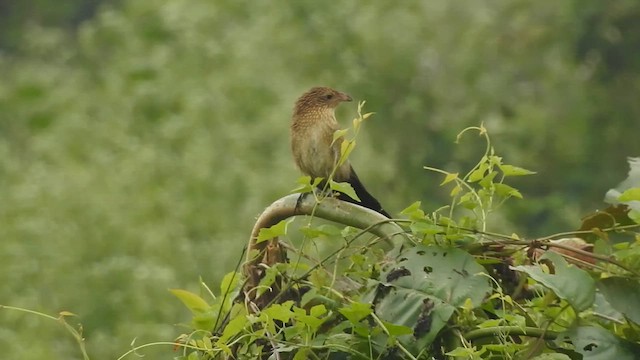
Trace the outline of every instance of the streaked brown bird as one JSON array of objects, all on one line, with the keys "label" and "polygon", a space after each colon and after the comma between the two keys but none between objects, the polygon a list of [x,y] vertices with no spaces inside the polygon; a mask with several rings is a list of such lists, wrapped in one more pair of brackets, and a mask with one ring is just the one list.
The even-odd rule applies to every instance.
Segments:
[{"label": "streaked brown bird", "polygon": [[[340,128],[335,116],[335,109],[341,102],[352,101],[352,98],[348,95],[328,87],[314,87],[305,93],[296,101],[293,113],[291,127],[291,146],[294,159],[297,166],[304,174],[316,178],[321,177],[327,180],[340,159],[341,151],[341,138],[333,142],[333,133]],[[371,195],[364,187],[350,163],[346,161],[336,169],[333,178],[336,182],[349,182],[362,202],[355,200],[344,194],[340,193],[338,199],[361,205],[378,212],[387,217],[392,218],[382,207],[378,200]],[[324,181],[319,187],[324,188]]]}]

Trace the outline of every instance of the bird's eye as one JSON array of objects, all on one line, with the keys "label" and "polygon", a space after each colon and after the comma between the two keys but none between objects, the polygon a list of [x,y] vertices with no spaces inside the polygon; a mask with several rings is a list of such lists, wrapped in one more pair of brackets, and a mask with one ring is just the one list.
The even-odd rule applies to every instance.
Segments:
[{"label": "bird's eye", "polygon": [[330,100],[333,98],[333,94],[327,94],[326,96],[325,94],[325,99]]}]

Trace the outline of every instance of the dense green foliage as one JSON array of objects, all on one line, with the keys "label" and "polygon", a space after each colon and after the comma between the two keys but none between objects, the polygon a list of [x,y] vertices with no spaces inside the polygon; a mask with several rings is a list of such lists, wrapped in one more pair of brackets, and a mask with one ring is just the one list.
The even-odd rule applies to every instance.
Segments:
[{"label": "dense green foliage", "polygon": [[[387,223],[384,216],[371,216],[356,208],[342,216],[336,214],[335,205],[322,208],[328,199],[320,197],[319,203],[306,204],[291,194],[289,207],[310,216],[306,226],[300,229],[305,239],[298,245],[287,245],[289,262],[277,253],[277,246],[258,247],[258,243],[276,236],[286,241],[295,237],[296,230],[288,231],[287,220],[264,222],[271,212],[281,214],[286,205],[268,207],[258,220],[262,228],[248,257],[262,259],[260,266],[247,265],[242,274],[228,273],[217,295],[208,291],[206,298],[184,291],[173,291],[193,313],[192,331],[179,337],[182,359],[425,359],[533,359],[582,360],[635,359],[640,351],[640,309],[636,306],[640,296],[640,214],[623,206],[612,207],[585,220],[585,231],[555,235],[531,241],[522,240],[516,235],[494,233],[486,227],[494,209],[512,198],[520,198],[521,194],[507,183],[515,177],[533,174],[528,170],[505,163],[490,145],[485,128],[470,128],[464,131],[478,131],[486,137],[489,146],[479,162],[465,174],[444,172],[443,186],[451,187],[452,203],[432,213],[424,213],[418,201],[403,211],[409,220]],[[625,190],[615,199],[635,205],[640,199],[640,182],[632,179],[640,172],[640,162],[630,164],[633,168],[627,182],[634,182],[636,186]],[[349,227],[317,226],[317,217],[331,219]],[[325,253],[318,251],[329,244],[338,249]],[[383,239],[389,240],[395,245],[385,252]],[[369,238],[368,230],[377,235]],[[250,279],[245,284],[243,273]],[[343,146],[343,155],[350,151]]]},{"label": "dense green foliage", "polygon": [[[601,206],[602,194],[625,176],[627,155],[638,155],[640,71],[639,42],[640,7],[634,0],[542,2],[519,0],[483,2],[415,1],[401,5],[369,2],[325,3],[302,1],[278,6],[266,1],[123,1],[116,7],[105,6],[89,21],[79,9],[42,16],[43,22],[3,21],[11,26],[0,61],[0,253],[0,303],[54,313],[63,309],[79,314],[93,358],[116,358],[137,337],[137,343],[172,339],[179,331],[171,325],[186,316],[166,288],[198,289],[197,276],[212,284],[236,264],[255,216],[272,201],[293,188],[297,174],[289,157],[288,118],[295,97],[313,85],[331,85],[367,102],[368,109],[376,112],[351,159],[368,187],[392,213],[419,199],[427,210],[448,203],[448,192],[438,189],[439,178],[423,169],[424,164],[453,171],[473,164],[483,144],[452,144],[461,128],[485,122],[505,160],[539,172],[516,184],[526,199],[496,213],[492,220],[501,232],[533,236],[576,228],[581,215]],[[77,347],[55,324],[14,312],[1,311],[0,343],[7,358],[78,359]],[[145,349],[152,358],[171,358],[167,348]],[[49,27],[58,18],[70,20],[64,27]],[[356,109],[344,107],[338,115],[345,119]]]}]

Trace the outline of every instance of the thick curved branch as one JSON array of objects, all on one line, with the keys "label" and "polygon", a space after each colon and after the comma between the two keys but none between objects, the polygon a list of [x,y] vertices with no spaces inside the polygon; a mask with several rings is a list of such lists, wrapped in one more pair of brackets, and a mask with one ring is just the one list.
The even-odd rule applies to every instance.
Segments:
[{"label": "thick curved branch", "polygon": [[377,212],[361,206],[332,198],[325,198],[320,203],[316,202],[314,197],[309,195],[305,196],[298,202],[300,194],[292,194],[277,200],[264,210],[255,223],[249,240],[245,270],[249,267],[257,265],[262,257],[255,256],[256,252],[263,253],[269,244],[278,239],[257,243],[256,239],[261,229],[270,227],[290,217],[301,215],[311,215],[315,217],[366,230],[378,236],[395,244],[402,243],[406,235],[401,227]]},{"label": "thick curved branch", "polygon": [[326,198],[317,203],[314,196],[305,195],[300,199],[300,194],[292,194],[279,199],[266,208],[257,220],[253,228],[247,249],[247,257],[243,269],[246,279],[243,292],[245,300],[253,302],[259,308],[261,308],[279,296],[283,284],[277,279],[263,295],[257,296],[257,290],[261,280],[265,274],[265,267],[270,267],[279,263],[286,262],[286,251],[280,244],[277,237],[266,241],[256,242],[261,229],[270,227],[290,217],[301,215],[309,215],[361,229],[365,232],[370,232],[393,244],[401,244],[406,237],[406,235],[401,227],[377,212],[364,207],[332,198]]}]

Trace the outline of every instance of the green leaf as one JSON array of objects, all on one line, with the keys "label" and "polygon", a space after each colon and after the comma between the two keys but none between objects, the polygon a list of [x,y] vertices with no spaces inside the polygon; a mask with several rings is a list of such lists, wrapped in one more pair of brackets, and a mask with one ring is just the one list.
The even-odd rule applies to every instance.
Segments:
[{"label": "green leaf", "polygon": [[277,264],[274,266],[270,267],[265,270],[264,275],[260,280],[259,285],[256,291],[256,296],[260,296],[270,289],[271,287],[276,281],[281,273],[279,265],[286,265],[284,264]]},{"label": "green leaf", "polygon": [[299,348],[294,357],[293,360],[304,360],[309,359],[309,354],[311,350],[309,348],[303,347],[305,348]]},{"label": "green leaf", "polygon": [[484,188],[489,188],[493,183],[493,181],[497,175],[498,174],[497,171],[492,171],[484,177],[479,181],[479,185],[483,187]]},{"label": "green leaf", "polygon": [[496,191],[496,193],[501,196],[506,197],[514,197],[522,199],[523,198],[521,193],[516,189],[508,185],[501,183],[496,183],[494,184]]},{"label": "green leaf", "polygon": [[338,309],[339,312],[352,323],[355,324],[371,314],[372,313],[371,304],[367,303],[356,302],[352,302],[349,306]]},{"label": "green leaf", "polygon": [[193,328],[201,330],[210,331],[215,325],[215,321],[217,317],[218,312],[208,311],[204,313],[199,313],[194,315],[191,321]]},{"label": "green leaf", "polygon": [[550,259],[554,266],[555,274],[545,273],[540,265],[524,265],[512,267],[514,270],[526,273],[532,278],[546,287],[550,289],[559,297],[565,300],[570,304],[578,311],[583,311],[590,307],[594,302],[595,298],[595,284],[593,280],[587,272],[567,263],[565,259],[560,255],[554,252],[546,252],[540,259]]},{"label": "green leaf", "polygon": [[343,164],[348,158],[350,154],[353,150],[355,148],[356,142],[355,140],[345,140],[340,144],[341,146],[341,153],[339,165]]},{"label": "green leaf", "polygon": [[468,180],[470,182],[475,182],[480,180],[484,177],[486,172],[488,168],[488,164],[486,163],[482,163],[479,167],[470,174]]},{"label": "green leaf", "polygon": [[361,201],[353,188],[349,183],[345,182],[336,182],[332,180],[329,184],[331,190],[337,191],[341,193],[343,193],[353,199],[359,201]]},{"label": "green leaf", "polygon": [[178,289],[169,289],[169,291],[181,301],[192,313],[196,314],[203,313],[209,310],[210,308],[209,304],[203,299],[199,296],[193,293],[186,290]]},{"label": "green leaf", "polygon": [[285,219],[272,226],[268,228],[264,228],[260,229],[259,233],[256,239],[256,244],[264,241],[270,240],[275,238],[286,234],[288,224],[294,219]]},{"label": "green leaf", "polygon": [[460,249],[419,245],[402,252],[394,261],[387,264],[382,268],[374,301],[376,313],[382,320],[411,328],[414,336],[398,336],[401,342],[414,350],[421,349],[429,345],[446,324],[457,307],[462,307],[471,298],[471,304],[480,305],[485,297],[491,290],[491,285],[484,269],[470,254]]},{"label": "green leaf", "polygon": [[365,120],[371,116],[375,114],[375,112],[368,112],[370,113],[366,113],[361,116],[362,119]]},{"label": "green leaf", "polygon": [[291,310],[294,302],[290,300],[280,304],[273,304],[266,308],[261,311],[269,317],[269,318],[284,322],[289,322],[294,313]]},{"label": "green leaf", "polygon": [[511,165],[503,164],[504,165],[499,165],[499,166],[505,177],[510,176],[520,176],[536,174],[536,172],[532,171],[519,167]]},{"label": "green leaf", "polygon": [[413,234],[417,234],[432,235],[442,233],[443,231],[442,227],[434,224],[432,222],[424,221],[416,221],[411,223],[410,228]]},{"label": "green leaf", "polygon": [[[496,166],[501,166],[502,164],[502,157],[494,155],[492,155],[488,157],[488,162],[492,165]],[[492,146],[491,150],[491,154],[494,154],[495,152],[494,148]]]},{"label": "green leaf", "polygon": [[[301,308],[293,307],[294,317],[298,322],[296,325],[302,324],[308,327],[311,333],[315,333],[319,327],[323,324],[326,318],[319,318],[316,316],[311,315],[307,315],[306,311]],[[313,307],[319,306],[324,307],[324,305],[317,305]]]},{"label": "green leaf", "polygon": [[574,347],[574,351],[582,356],[582,360],[638,360],[637,356],[640,352],[640,344],[629,342],[600,327],[594,327],[586,326],[584,327],[576,327],[560,335],[556,340],[561,346],[565,347],[568,345]]},{"label": "green leaf", "polygon": [[447,173],[447,174],[444,179],[440,184],[440,186],[444,185],[458,178],[459,173]]},{"label": "green leaf", "polygon": [[221,295],[222,294],[224,294],[231,290],[231,291],[235,289],[239,283],[239,282],[241,278],[240,274],[235,272],[232,272],[225,274],[220,284]]},{"label": "green leaf", "polygon": [[389,335],[393,336],[397,336],[413,334],[413,330],[409,327],[402,325],[397,325],[386,321],[382,321],[383,324]]},{"label": "green leaf", "polygon": [[634,279],[618,277],[611,277],[609,278],[601,279],[598,283],[598,287],[606,299],[613,308],[618,311],[637,324],[640,324],[640,283],[638,280]]},{"label": "green leaf", "polygon": [[335,143],[335,142],[337,139],[345,137],[346,134],[348,133],[349,129],[338,129],[340,130],[336,130],[333,134],[333,137],[332,144]]},{"label": "green leaf", "polygon": [[222,334],[216,344],[219,347],[221,343],[224,344],[228,340],[234,336],[240,333],[248,323],[249,323],[245,312],[242,312],[237,314],[232,318],[224,329]]},{"label": "green leaf", "polygon": [[289,193],[305,193],[312,192],[317,185],[322,179],[323,178],[316,178],[313,184],[311,181],[312,180],[310,176],[303,176],[299,178],[298,177],[297,183],[300,185],[296,188],[294,189]]},{"label": "green leaf", "polygon": [[640,201],[640,188],[636,187],[637,188],[632,188],[625,191],[618,197],[619,202],[620,201],[626,202],[631,201]]},{"label": "green leaf", "polygon": [[329,224],[322,224],[324,225],[310,227],[308,226],[304,226],[299,229],[304,235],[310,238],[317,238],[324,237],[332,239],[337,238],[342,236],[343,228],[339,228],[336,226]]},{"label": "green leaf", "polygon": [[403,210],[402,209],[401,214],[406,215],[412,218],[413,219],[422,219],[426,216],[424,212],[421,208],[421,201],[416,201]]},{"label": "green leaf", "polygon": [[327,313],[327,309],[326,308],[323,304],[319,304],[312,307],[309,312],[311,316],[315,317],[319,317]]},{"label": "green leaf", "polygon": [[480,355],[485,351],[479,351],[474,348],[476,347],[469,348],[463,347],[459,347],[455,349],[446,353],[448,356],[457,358],[474,359],[479,359],[479,355]]},{"label": "green leaf", "polygon": [[458,205],[460,205],[467,209],[471,210],[479,206],[479,205],[476,201],[475,193],[469,192],[463,195],[459,198]]}]

